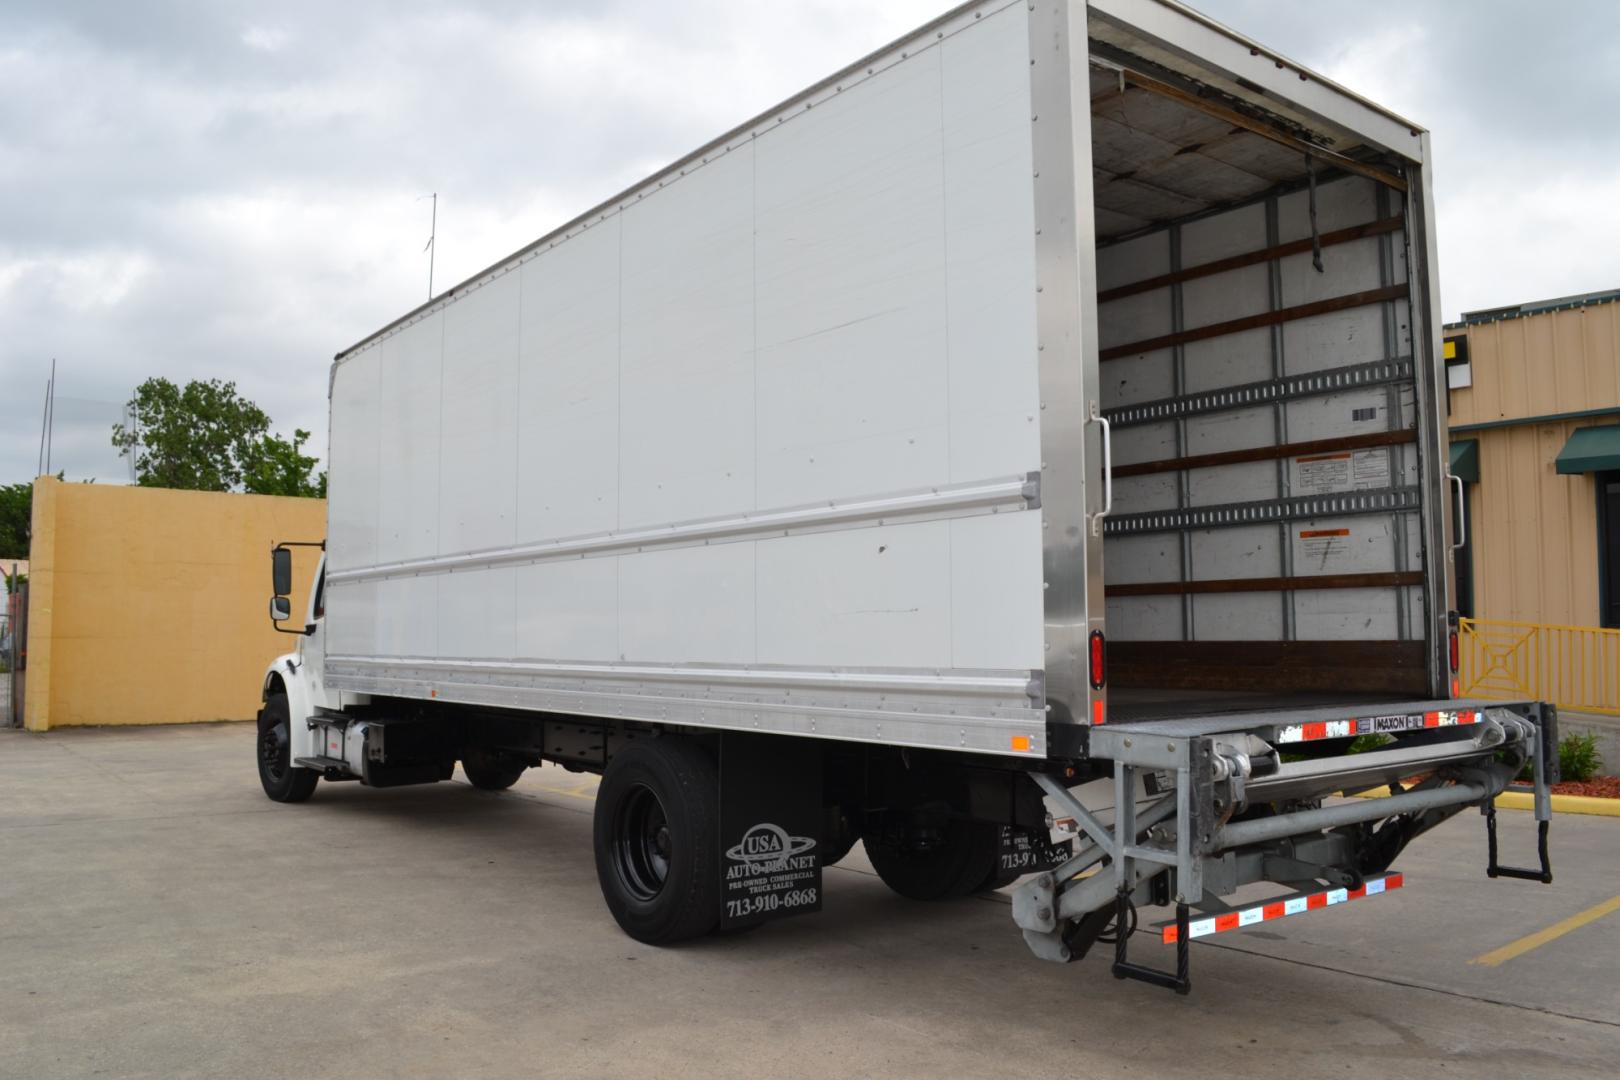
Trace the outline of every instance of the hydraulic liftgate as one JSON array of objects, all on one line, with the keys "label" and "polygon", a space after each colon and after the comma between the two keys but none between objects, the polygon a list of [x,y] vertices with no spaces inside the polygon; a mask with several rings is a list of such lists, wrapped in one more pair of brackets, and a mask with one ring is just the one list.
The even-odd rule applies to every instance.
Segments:
[{"label": "hydraulic liftgate", "polygon": [[[1352,717],[1326,709],[1109,724],[1090,729],[1091,755],[1114,763],[1114,811],[1094,813],[1057,779],[1034,775],[1050,799],[1073,818],[1080,834],[1074,855],[1051,873],[1039,875],[1014,892],[1014,917],[1036,955],[1059,961],[1077,960],[1098,939],[1115,944],[1113,973],[1188,992],[1191,938],[1398,888],[1403,878],[1384,873],[1407,842],[1470,804],[1483,808],[1489,837],[1488,874],[1551,882],[1547,837],[1551,809],[1549,765],[1556,767],[1556,710],[1541,703],[1411,702]],[[1523,869],[1498,865],[1493,801],[1527,762],[1534,766],[1540,869]],[[1127,951],[1138,903],[1174,903],[1176,921],[1162,929],[1162,940],[1176,944],[1176,971],[1161,971],[1130,962]],[[1280,750],[1373,733],[1396,735],[1398,741],[1388,749],[1284,761]],[[1297,891],[1256,905],[1233,909],[1218,898],[1257,881],[1278,882]],[[1322,804],[1333,793],[1357,794],[1388,786],[1389,795]],[[1238,818],[1246,808],[1269,804],[1272,814]]]}]

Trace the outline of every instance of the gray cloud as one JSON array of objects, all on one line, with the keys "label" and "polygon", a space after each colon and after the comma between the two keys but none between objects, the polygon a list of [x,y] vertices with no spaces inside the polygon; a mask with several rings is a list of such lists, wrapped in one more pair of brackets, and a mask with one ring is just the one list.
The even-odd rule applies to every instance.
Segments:
[{"label": "gray cloud", "polygon": [[[10,2],[0,9],[0,482],[31,476],[38,446],[40,393],[51,356],[62,361],[55,460],[73,476],[127,476],[106,440],[118,404],[147,375],[232,378],[285,429],[312,428],[324,453],[326,371],[332,354],[420,301],[425,289],[426,192],[440,191],[439,286],[463,277],[749,115],[939,12],[941,2],[808,0],[790,5],[638,0],[474,0],[452,7],[427,2]],[[1502,2],[1303,4],[1274,0],[1204,0],[1210,14],[1435,130],[1446,312],[1620,285],[1620,148],[1610,114],[1620,91],[1619,20],[1608,2],[1564,3],[1546,20]]]}]

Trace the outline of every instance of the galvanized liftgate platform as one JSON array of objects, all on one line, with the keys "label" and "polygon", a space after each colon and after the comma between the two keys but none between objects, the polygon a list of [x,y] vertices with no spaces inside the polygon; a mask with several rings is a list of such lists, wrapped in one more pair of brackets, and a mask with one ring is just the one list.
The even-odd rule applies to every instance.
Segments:
[{"label": "galvanized liftgate platform", "polygon": [[[1408,841],[1464,808],[1478,804],[1487,818],[1490,875],[1552,881],[1547,845],[1552,767],[1556,768],[1556,711],[1545,703],[1449,702],[1383,704],[1374,712],[1347,718],[1343,709],[1297,710],[1108,724],[1090,730],[1090,754],[1114,764],[1114,812],[1096,814],[1051,776],[1034,775],[1050,800],[1073,818],[1079,833],[1074,856],[1051,873],[1038,875],[1014,892],[1014,918],[1035,954],[1058,962],[1079,959],[1097,940],[1115,945],[1114,974],[1188,992],[1192,909],[1213,916],[1240,914],[1220,899],[1253,882],[1276,882],[1297,891],[1270,900],[1286,912],[1320,906],[1309,899],[1324,889],[1377,892],[1389,886],[1384,873]],[[1539,869],[1498,866],[1493,801],[1527,762],[1534,766]],[[1176,944],[1175,971],[1163,971],[1131,962],[1127,953],[1138,904],[1175,904],[1175,923],[1161,937]],[[1388,748],[1348,755],[1348,740],[1374,732],[1397,737]],[[1337,753],[1284,761],[1282,750],[1330,749]],[[1385,787],[1391,794],[1323,803],[1332,793],[1361,794]],[[1244,810],[1269,804],[1270,814],[1243,817]]]}]

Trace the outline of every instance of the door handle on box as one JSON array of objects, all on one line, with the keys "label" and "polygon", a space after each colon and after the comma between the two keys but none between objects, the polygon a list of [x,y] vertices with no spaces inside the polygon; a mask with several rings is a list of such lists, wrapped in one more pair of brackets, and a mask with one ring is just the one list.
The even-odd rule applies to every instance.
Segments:
[{"label": "door handle on box", "polygon": [[1101,425],[1102,469],[1102,476],[1104,487],[1104,504],[1102,509],[1093,514],[1091,527],[1092,535],[1099,537],[1103,535],[1103,521],[1111,512],[1113,504],[1111,430],[1109,422],[1102,414],[1098,402],[1094,400],[1089,405],[1089,419]]}]

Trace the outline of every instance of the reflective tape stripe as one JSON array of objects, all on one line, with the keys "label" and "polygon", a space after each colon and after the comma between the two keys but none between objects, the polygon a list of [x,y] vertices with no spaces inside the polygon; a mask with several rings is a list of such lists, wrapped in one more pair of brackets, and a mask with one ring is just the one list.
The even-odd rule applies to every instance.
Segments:
[{"label": "reflective tape stripe", "polygon": [[[1287,917],[1370,896],[1378,895],[1404,886],[1404,876],[1398,873],[1390,873],[1380,877],[1367,879],[1361,887],[1354,889],[1338,888],[1270,901],[1263,904],[1190,921],[1188,925],[1189,940],[1266,921]],[[1177,929],[1173,922],[1158,925],[1163,943],[1174,943],[1177,939]]]},{"label": "reflective tape stripe", "polygon": [[1295,743],[1320,739],[1353,737],[1364,735],[1428,729],[1458,725],[1468,725],[1480,722],[1481,714],[1476,710],[1438,710],[1421,713],[1383,715],[1328,721],[1320,721],[1285,726],[1279,733],[1276,743]]}]

